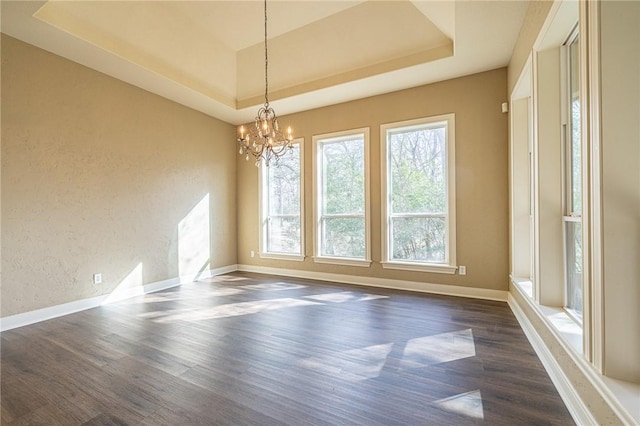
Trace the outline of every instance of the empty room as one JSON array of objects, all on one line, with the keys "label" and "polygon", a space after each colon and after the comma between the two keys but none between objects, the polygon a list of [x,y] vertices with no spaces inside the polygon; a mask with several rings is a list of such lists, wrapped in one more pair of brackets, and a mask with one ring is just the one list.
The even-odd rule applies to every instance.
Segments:
[{"label": "empty room", "polygon": [[0,192],[0,424],[16,425],[640,425],[640,1],[603,0],[349,0],[1,1]]}]

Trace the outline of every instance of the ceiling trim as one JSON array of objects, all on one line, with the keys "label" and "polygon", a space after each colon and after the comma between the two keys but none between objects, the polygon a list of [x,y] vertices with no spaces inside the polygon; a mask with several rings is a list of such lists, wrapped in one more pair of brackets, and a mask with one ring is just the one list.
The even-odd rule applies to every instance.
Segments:
[{"label": "ceiling trim", "polygon": [[[309,92],[315,91],[366,78],[390,72],[452,56],[454,52],[454,46],[452,40],[446,44],[408,55],[346,72],[273,91],[268,92],[270,100],[275,100],[287,98]],[[237,100],[236,109],[241,109],[259,105],[264,102],[264,96],[260,95]]]}]

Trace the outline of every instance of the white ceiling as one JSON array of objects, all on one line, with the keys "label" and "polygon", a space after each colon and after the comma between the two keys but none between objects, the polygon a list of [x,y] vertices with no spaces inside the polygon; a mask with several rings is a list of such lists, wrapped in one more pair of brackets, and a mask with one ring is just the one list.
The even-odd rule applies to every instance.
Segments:
[{"label": "white ceiling", "polygon": [[[358,1],[297,0],[291,1],[272,0],[268,3],[269,37],[269,97],[272,105],[281,115],[407,88],[488,70],[507,65],[524,18],[529,1],[492,0]],[[236,124],[252,120],[257,105],[264,103],[264,2],[249,0],[223,1],[3,1],[1,28],[4,33],[223,120]]]}]

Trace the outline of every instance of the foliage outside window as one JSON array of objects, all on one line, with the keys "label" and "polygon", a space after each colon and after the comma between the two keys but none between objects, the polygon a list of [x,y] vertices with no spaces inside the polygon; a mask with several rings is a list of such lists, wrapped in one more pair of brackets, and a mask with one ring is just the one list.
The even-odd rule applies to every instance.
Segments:
[{"label": "foliage outside window", "polygon": [[295,140],[292,151],[281,158],[278,164],[267,167],[261,167],[262,221],[262,233],[261,256],[266,257],[298,257],[303,258],[303,239],[302,202],[303,198],[302,173],[302,140]]},{"label": "foliage outside window", "polygon": [[381,126],[381,134],[384,139],[382,150],[384,173],[383,189],[385,218],[383,222],[384,252],[383,266],[449,273],[455,272],[455,231],[453,133],[453,115],[443,116]]},{"label": "foliage outside window", "polygon": [[315,260],[364,266],[368,265],[370,257],[368,225],[368,129],[360,129],[354,131],[314,137],[315,152],[316,204],[316,243]]}]

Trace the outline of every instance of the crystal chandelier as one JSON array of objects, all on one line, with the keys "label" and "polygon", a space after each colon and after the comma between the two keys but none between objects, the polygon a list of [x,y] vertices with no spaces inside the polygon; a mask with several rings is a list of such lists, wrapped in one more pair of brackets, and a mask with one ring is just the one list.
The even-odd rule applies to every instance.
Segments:
[{"label": "crystal chandelier", "polygon": [[275,159],[277,165],[280,158],[288,151],[292,151],[292,145],[293,139],[291,126],[287,128],[286,136],[282,131],[278,123],[278,118],[274,110],[270,107],[268,97],[268,57],[267,34],[267,1],[264,0],[264,40],[265,62],[265,103],[259,110],[253,125],[250,125],[246,132],[244,126],[239,127],[239,135],[237,139],[239,146],[239,155],[245,155],[246,161],[252,157],[256,160],[255,165],[259,167],[263,159],[267,167],[269,167],[271,160]]}]

